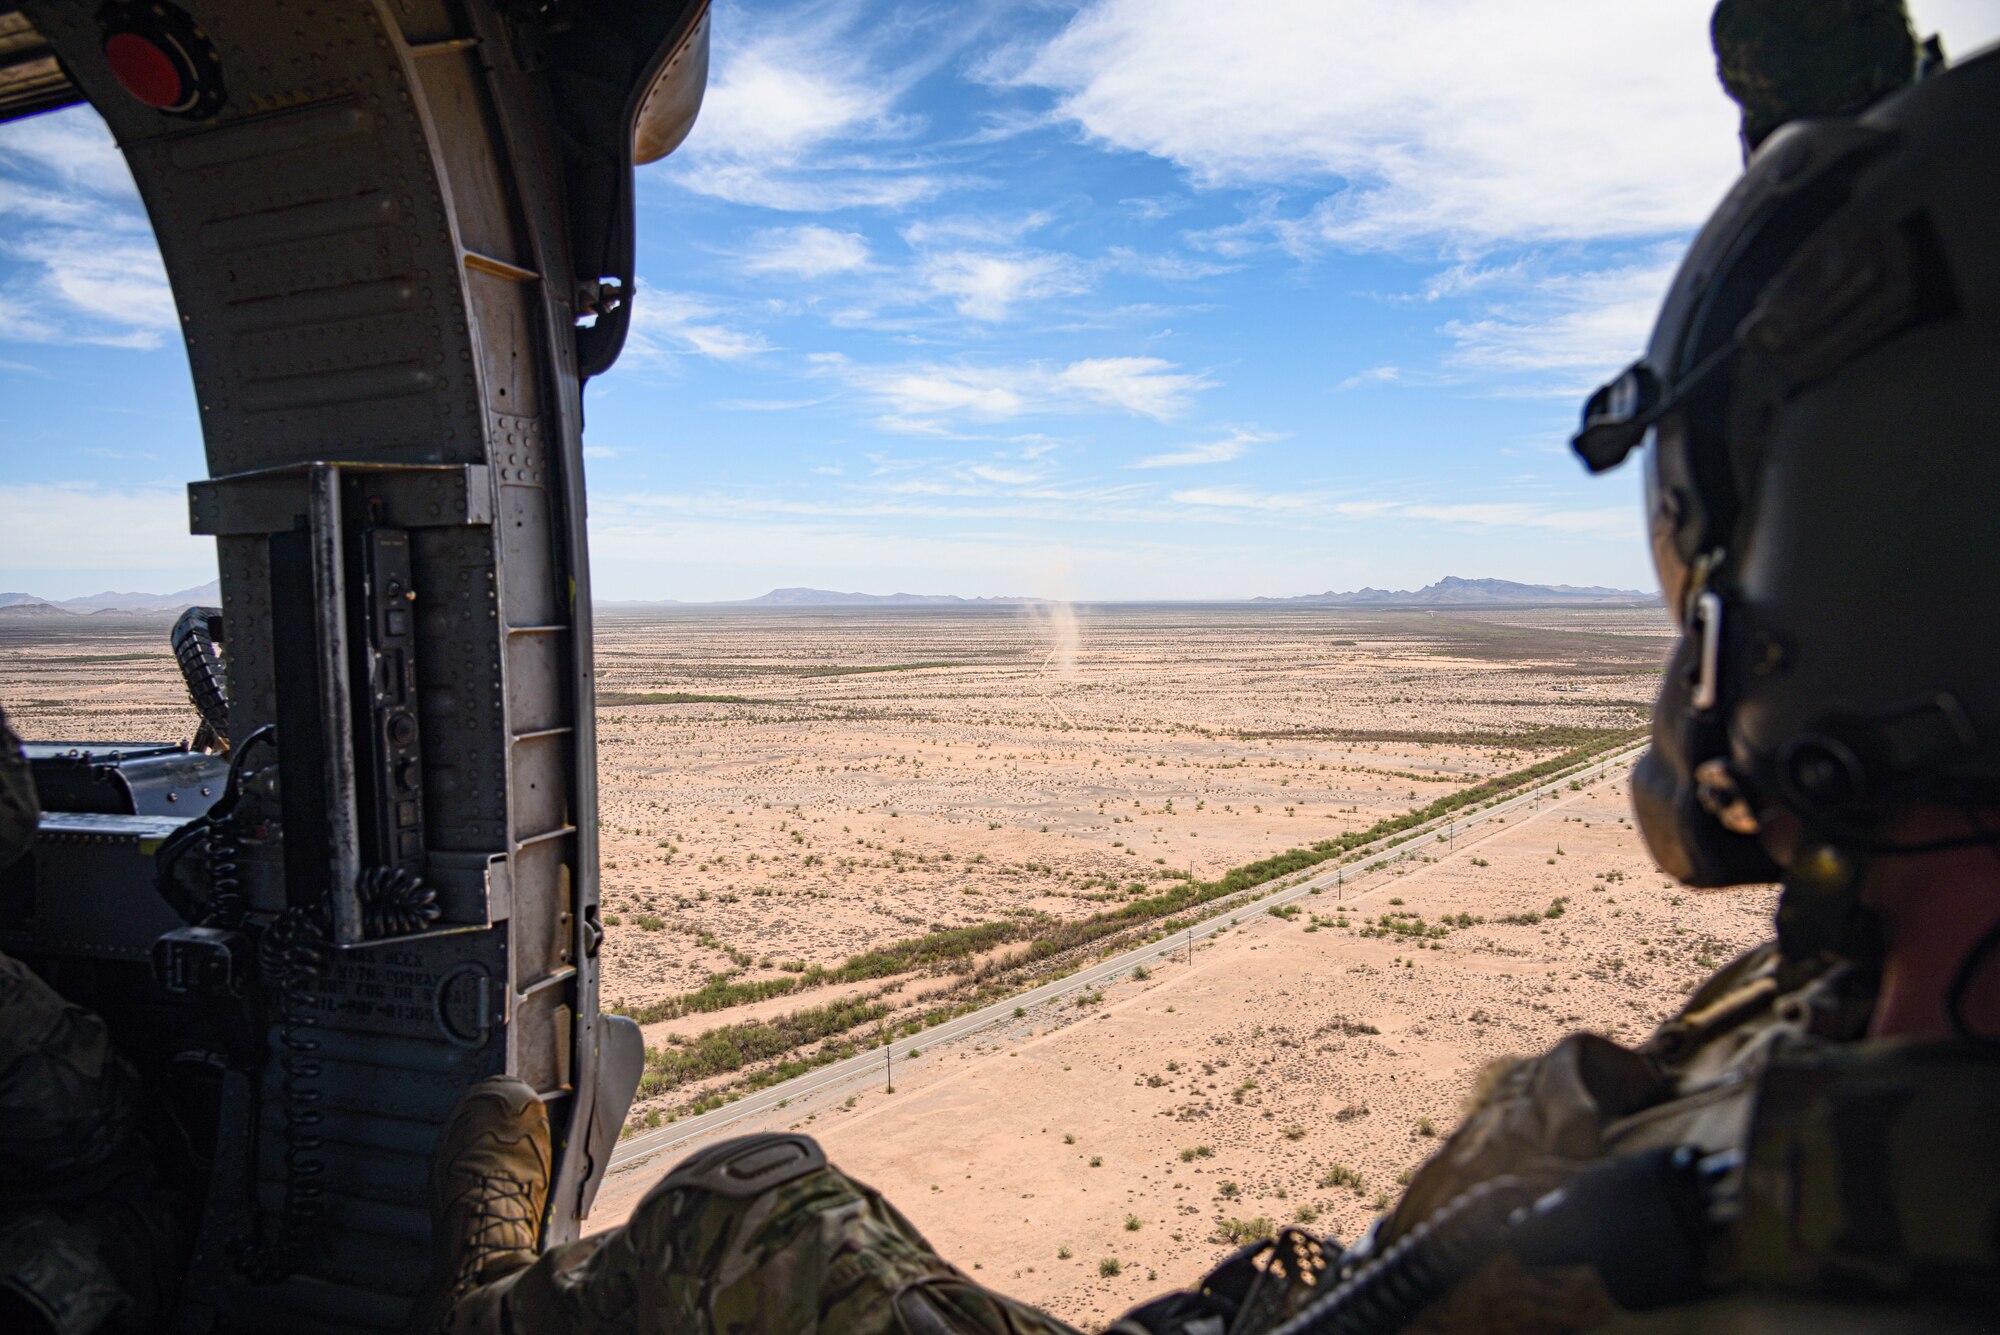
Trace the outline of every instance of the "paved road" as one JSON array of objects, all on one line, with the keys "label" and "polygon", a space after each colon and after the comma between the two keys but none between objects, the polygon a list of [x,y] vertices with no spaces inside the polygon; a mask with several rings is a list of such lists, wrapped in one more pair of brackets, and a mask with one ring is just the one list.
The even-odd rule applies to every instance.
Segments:
[{"label": "paved road", "polygon": [[[1117,979],[1137,966],[1189,951],[1193,944],[1251,915],[1295,901],[1341,881],[1358,896],[1380,889],[1389,869],[1367,872],[1359,865],[1344,865],[1237,904],[1171,938],[1140,946],[995,1004],[891,1043],[890,1058],[905,1057],[910,1049],[935,1047],[1013,1019],[1016,1008],[1027,1008]],[[773,1110],[779,1103],[797,1100],[860,1077],[881,1077],[885,1063],[880,1047],[744,1096],[717,1109],[628,1137],[614,1152],[610,1169],[615,1172],[699,1137]],[[1453,828],[1458,838],[1498,816],[1505,816],[1559,792],[1573,777],[1591,781],[1622,768],[1643,749],[1642,745],[1615,752],[1579,775],[1572,774],[1528,790],[1500,804],[1421,828],[1423,836]],[[1412,837],[1388,850],[1387,839],[1364,847],[1364,854],[1384,850],[1390,863],[1434,848],[1435,839]]]}]

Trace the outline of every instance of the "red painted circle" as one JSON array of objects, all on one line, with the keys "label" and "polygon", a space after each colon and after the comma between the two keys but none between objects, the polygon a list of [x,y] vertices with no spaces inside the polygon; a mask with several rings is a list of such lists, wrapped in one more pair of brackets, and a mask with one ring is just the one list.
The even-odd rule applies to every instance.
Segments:
[{"label": "red painted circle", "polygon": [[168,53],[144,37],[131,33],[116,33],[104,42],[104,52],[112,72],[123,88],[138,101],[157,109],[168,109],[181,104],[185,98],[185,83],[180,69]]}]

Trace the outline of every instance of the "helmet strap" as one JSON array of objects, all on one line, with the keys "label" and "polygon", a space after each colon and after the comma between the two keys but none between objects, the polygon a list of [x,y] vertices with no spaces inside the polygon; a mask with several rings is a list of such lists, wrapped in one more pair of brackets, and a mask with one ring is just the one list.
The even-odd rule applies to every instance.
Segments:
[{"label": "helmet strap", "polygon": [[1797,965],[1833,959],[1868,965],[1879,963],[1883,953],[1878,917],[1860,902],[1859,891],[1863,863],[1856,849],[1818,841],[1803,844],[1786,869],[1776,915],[1777,939],[1785,959]]}]

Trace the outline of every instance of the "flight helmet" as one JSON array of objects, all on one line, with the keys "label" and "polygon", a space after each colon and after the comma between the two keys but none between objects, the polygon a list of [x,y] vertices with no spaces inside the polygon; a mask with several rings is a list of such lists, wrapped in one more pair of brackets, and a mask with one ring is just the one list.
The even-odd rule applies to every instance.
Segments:
[{"label": "flight helmet", "polygon": [[[1932,74],[1858,114],[1793,121],[1762,138],[1739,179],[1698,235],[1673,281],[1644,357],[1589,399],[1573,447],[1593,473],[1643,453],[1648,536],[1666,605],[1681,629],[1655,708],[1652,743],[1632,776],[1638,823],[1661,866],[1696,888],[1785,879],[1780,935],[1791,954],[1838,947],[1859,859],[1886,851],[1883,823],[1914,803],[1943,803],[1977,813],[2000,804],[2000,241],[2000,49]],[[1778,867],[1759,834],[1782,811],[1806,833],[1789,866]]]}]

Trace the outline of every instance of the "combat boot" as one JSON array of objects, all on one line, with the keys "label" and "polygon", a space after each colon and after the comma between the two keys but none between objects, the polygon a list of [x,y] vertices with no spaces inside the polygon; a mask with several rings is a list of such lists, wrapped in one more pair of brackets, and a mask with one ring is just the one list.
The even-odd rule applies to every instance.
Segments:
[{"label": "combat boot", "polygon": [[410,1330],[421,1335],[434,1335],[456,1328],[455,1309],[474,1291],[531,1265],[537,1256],[551,1170],[551,1136],[545,1108],[528,1084],[500,1075],[479,1082],[466,1092],[442,1131],[432,1172],[434,1260],[430,1276],[414,1305]]}]

